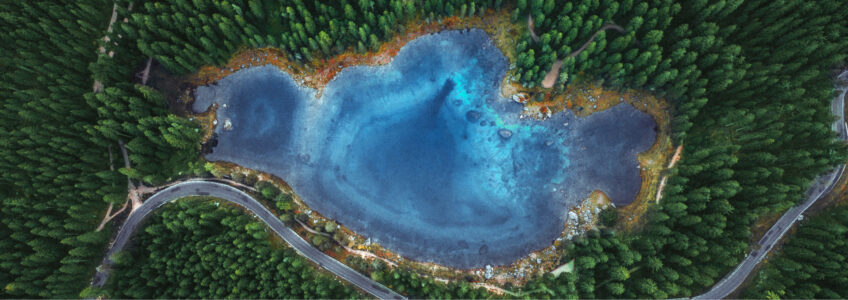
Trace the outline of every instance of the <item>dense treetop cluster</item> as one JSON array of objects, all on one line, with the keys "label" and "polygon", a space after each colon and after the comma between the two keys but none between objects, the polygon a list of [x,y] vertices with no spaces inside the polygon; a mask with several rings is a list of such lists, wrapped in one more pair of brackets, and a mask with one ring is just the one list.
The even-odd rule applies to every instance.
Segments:
[{"label": "dense treetop cluster", "polygon": [[775,256],[756,276],[752,285],[742,294],[746,297],[764,299],[831,299],[848,298],[848,229],[848,208],[843,206],[816,216],[804,222]]},{"label": "dense treetop cluster", "polygon": [[363,297],[355,288],[343,283],[331,275],[316,271],[316,266],[290,248],[271,245],[268,227],[259,220],[223,201],[211,199],[195,199],[183,199],[169,204],[149,218],[143,230],[135,235],[132,252],[119,254],[114,273],[110,279],[107,294],[110,298],[236,298],[247,299],[320,298],[324,299],[355,298]]},{"label": "dense treetop cluster", "polygon": [[[85,0],[62,4],[51,1],[0,2],[0,119],[0,295],[11,297],[74,297],[87,285],[110,232],[94,230],[107,203],[125,202],[127,178],[149,184],[163,183],[179,176],[204,175],[198,156],[200,134],[196,123],[170,114],[160,91],[140,85],[134,74],[149,56],[175,74],[190,74],[203,65],[223,65],[236,50],[245,47],[278,47],[294,62],[303,63],[348,51],[369,51],[403,30],[403,23],[436,21],[446,16],[471,16],[505,10],[517,24],[533,19],[538,42],[525,32],[514,38],[517,56],[510,72],[528,88],[535,89],[556,60],[564,60],[553,92],[560,90],[580,73],[611,88],[638,88],[666,98],[672,105],[674,143],[685,145],[682,159],[670,173],[661,203],[650,208],[644,229],[633,233],[594,232],[570,244],[564,262],[575,258],[575,272],[543,276],[513,290],[529,297],[663,298],[692,296],[705,290],[743,258],[749,242],[751,223],[764,213],[779,212],[799,202],[815,176],[846,160],[845,150],[831,130],[832,70],[844,64],[848,41],[848,14],[839,1],[817,0],[701,0],[678,2],[667,0],[580,0],[451,1],[363,0],[318,1],[235,0],[115,1],[118,17],[108,42],[104,41],[113,1]],[[168,295],[194,297],[207,295],[179,284],[200,283],[222,290],[221,295],[348,295],[350,290],[329,279],[319,282],[324,286],[263,288],[246,286],[228,276],[236,270],[193,270],[182,276],[167,273],[161,264],[164,258],[185,265],[202,250],[197,245],[174,242],[158,257],[137,258],[151,279],[170,275]],[[812,264],[795,280],[758,281],[756,290],[800,297],[833,295],[825,290],[834,283],[816,277],[838,260]],[[408,296],[460,295],[470,297],[487,296],[459,284],[434,294],[419,288],[424,281],[413,273],[363,269],[386,282],[409,283]],[[231,259],[251,259],[247,253],[266,253],[260,242],[243,237],[246,245],[220,245]],[[141,234],[152,245],[173,236],[174,232],[152,229]],[[787,250],[787,258],[768,268],[791,268],[791,261],[806,259],[801,250]],[[809,237],[789,247],[836,250]],[[325,278],[284,262],[277,262],[302,278]],[[133,167],[124,169],[118,144],[126,144]],[[127,296],[158,296],[129,286]],[[163,213],[150,229],[174,221]],[[586,50],[573,57],[567,57],[596,34]],[[599,29],[613,23],[625,31]],[[95,79],[102,84],[101,92],[92,92]],[[101,45],[115,57],[97,53]],[[201,234],[196,237],[215,241],[215,236]],[[240,228],[230,227],[227,232],[240,235]],[[290,256],[283,249],[280,260]]]},{"label": "dense treetop cluster", "polygon": [[[109,236],[109,230],[94,232],[107,202],[122,203],[126,200],[126,173],[153,181],[166,176],[167,172],[197,159],[197,124],[168,115],[166,104],[155,90],[131,85],[129,72],[134,66],[113,64],[105,55],[98,55],[97,47],[106,30],[112,6],[111,1],[81,1],[62,5],[54,1],[0,2],[0,49],[0,83],[0,171],[0,287],[0,294],[9,297],[75,297],[91,279],[95,262],[102,258],[102,250]],[[133,148],[132,161],[140,168],[121,171],[122,163],[118,141],[127,142]],[[93,95],[93,78],[114,78],[104,93]]]}]

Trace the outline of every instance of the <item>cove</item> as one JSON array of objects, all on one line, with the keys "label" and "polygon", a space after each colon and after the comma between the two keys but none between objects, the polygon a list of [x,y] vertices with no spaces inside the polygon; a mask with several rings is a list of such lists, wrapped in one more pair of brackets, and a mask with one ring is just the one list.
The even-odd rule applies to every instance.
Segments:
[{"label": "cove", "polygon": [[626,104],[578,119],[569,110],[544,121],[518,118],[522,107],[500,95],[500,85],[509,63],[482,30],[475,30],[449,31],[424,36],[407,43],[387,66],[353,66],[340,71],[318,97],[315,90],[298,85],[289,75],[272,66],[254,67],[236,72],[214,84],[197,88],[193,110],[200,112],[217,102],[217,144],[206,159],[231,162],[273,174],[287,181],[295,192],[312,208],[405,257],[460,268],[507,264],[533,251],[549,246],[562,230],[567,210],[596,189],[604,190],[617,205],[625,205],[634,200],[641,183],[636,154],[647,149],[655,140],[654,119]]}]

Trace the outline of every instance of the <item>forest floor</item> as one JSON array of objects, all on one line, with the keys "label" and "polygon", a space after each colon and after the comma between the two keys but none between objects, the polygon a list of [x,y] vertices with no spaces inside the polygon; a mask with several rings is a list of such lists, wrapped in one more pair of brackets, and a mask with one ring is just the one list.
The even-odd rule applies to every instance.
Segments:
[{"label": "forest floor", "polygon": [[[225,66],[204,66],[193,76],[185,79],[188,86],[208,85],[241,69],[270,64],[290,74],[297,83],[317,90],[319,95],[324,86],[341,70],[350,66],[387,64],[405,44],[421,36],[444,30],[483,29],[510,62],[515,62],[515,38],[528,30],[526,22],[512,23],[506,10],[496,13],[490,11],[483,15],[466,18],[448,17],[437,23],[417,20],[404,24],[400,34],[385,42],[378,50],[360,54],[350,49],[344,53],[325,59],[317,59],[306,65],[290,62],[282,51],[273,48],[245,49],[237,52]],[[635,201],[631,204],[617,209],[620,214],[618,228],[630,230],[636,227],[648,206],[653,204],[661,173],[672,153],[668,108],[668,104],[663,100],[641,92],[629,90],[616,91],[603,88],[600,84],[576,79],[562,93],[540,88],[528,89],[511,80],[512,65],[502,83],[501,93],[505,97],[533,95],[539,97],[539,101],[527,101],[525,115],[536,118],[544,118],[544,112],[553,112],[570,109],[580,117],[621,104],[630,105],[651,115],[657,122],[657,140],[651,148],[637,156],[641,167],[642,187]],[[472,279],[472,283],[496,293],[503,292],[491,287],[507,284],[520,285],[530,279],[551,271],[562,265],[563,243],[575,235],[597,227],[597,212],[611,204],[603,191],[595,191],[579,205],[570,209],[577,222],[565,223],[560,238],[553,245],[529,254],[509,265],[459,270],[439,265],[406,259],[342,226],[338,229],[345,237],[340,248],[326,253],[343,262],[350,255],[378,258],[419,274],[440,280],[455,281]],[[211,163],[219,174],[254,173],[262,180],[271,181],[293,196],[296,213],[304,213],[310,216],[305,226],[318,226],[330,220],[307,206],[282,179],[227,163],[215,162]],[[204,141],[211,137],[215,126],[215,106],[210,111],[189,116],[202,124],[205,134]],[[187,104],[193,101],[190,91],[183,90],[179,97],[181,103]],[[302,228],[294,229],[308,240],[309,231]]]}]

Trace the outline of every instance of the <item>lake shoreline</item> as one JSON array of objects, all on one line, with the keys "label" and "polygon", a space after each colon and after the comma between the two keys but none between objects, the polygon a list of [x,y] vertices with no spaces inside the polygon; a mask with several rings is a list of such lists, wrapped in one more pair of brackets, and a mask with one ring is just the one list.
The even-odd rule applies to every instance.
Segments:
[{"label": "lake shoreline", "polygon": [[[322,69],[316,69],[315,73],[324,74],[330,74],[332,75],[309,76],[308,72],[303,71],[308,74],[294,75],[293,77],[296,82],[298,78],[301,78],[301,83],[308,86],[312,83],[320,83],[324,80],[324,84],[335,79],[336,74],[333,72],[327,71],[335,67],[337,68],[344,64],[350,64],[352,57],[357,58],[353,60],[359,62],[365,61],[365,65],[373,66],[374,65],[382,65],[390,62],[392,56],[387,59],[385,56],[375,55],[351,55],[346,59],[324,61],[330,66]],[[238,55],[245,56],[245,53],[251,53],[246,57],[254,57],[250,59],[255,59],[255,57],[266,57],[276,50],[270,49],[260,49],[259,52],[251,51],[242,52],[242,53]],[[222,78],[231,72],[238,71],[234,69],[230,72],[228,68],[225,68],[216,73],[211,73],[216,75],[211,77],[207,77],[203,80],[195,82],[208,83],[216,81],[215,77],[219,77]],[[278,67],[277,68],[288,74],[292,74],[292,64],[288,63],[285,67],[281,67],[276,63],[269,63]],[[543,251],[541,250],[540,251],[532,252],[528,255],[521,258],[510,264],[508,266],[516,265],[516,263],[529,257],[533,257],[535,253]],[[392,53],[391,50],[386,50],[387,46],[385,43],[381,50],[382,55],[389,53],[393,55],[397,54],[397,51]],[[379,251],[387,255],[386,256],[399,258],[401,257],[388,251]],[[479,274],[482,268],[477,269],[469,269],[470,272]],[[430,263],[414,263],[419,265],[432,266],[436,268],[434,264]],[[502,85],[504,91],[507,89],[507,85]],[[434,26],[438,28],[445,28],[445,26]],[[506,54],[510,51],[501,51]],[[433,32],[428,32],[425,34],[433,34]],[[407,39],[402,45],[406,45]],[[254,64],[244,65],[248,67]],[[502,273],[510,273],[510,271],[506,271]],[[267,53],[263,54],[256,55],[258,53]],[[456,26],[456,24],[452,24],[451,26]],[[542,250],[549,249],[551,248],[549,247]],[[498,41],[495,37],[494,41]],[[410,37],[410,34],[405,35]],[[236,63],[239,61],[236,58]]]}]

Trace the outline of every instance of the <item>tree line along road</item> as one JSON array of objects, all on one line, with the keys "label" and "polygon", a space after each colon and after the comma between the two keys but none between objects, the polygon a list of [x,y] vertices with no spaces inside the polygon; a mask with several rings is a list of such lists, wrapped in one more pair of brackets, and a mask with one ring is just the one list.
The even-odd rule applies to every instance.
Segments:
[{"label": "tree line along road", "polygon": [[178,183],[157,192],[143,203],[139,208],[131,212],[128,218],[124,223],[110,246],[102,263],[98,268],[91,285],[101,288],[106,282],[109,275],[112,255],[124,249],[133,233],[147,215],[167,203],[188,196],[209,196],[223,199],[248,209],[299,253],[318,265],[366,292],[380,299],[405,299],[402,295],[398,294],[343,264],[313,247],[296,233],[284,224],[265,207],[249,195],[234,187],[222,183],[200,180],[192,180]]},{"label": "tree line along road", "polygon": [[[129,217],[119,230],[92,282],[93,286],[102,287],[108,278],[112,255],[122,250],[129,241],[131,235],[146,216],[156,209],[169,202],[188,196],[210,196],[223,199],[247,208],[258,217],[279,236],[301,254],[320,266],[372,295],[381,299],[406,299],[402,296],[394,292],[316,249],[289,228],[255,199],[238,189],[222,183],[200,180],[192,180],[172,185],[154,194],[137,209],[131,212]],[[752,252],[731,272],[705,293],[693,299],[718,299],[726,297],[739,287],[772,248],[788,231],[808,208],[823,196],[829,193],[844,173],[846,165],[841,165],[834,170],[819,177],[807,191],[805,202],[790,209],[771,227],[757,244],[758,248]],[[842,140],[848,140],[848,126],[845,122],[844,109],[846,93],[848,93],[848,70],[838,75],[840,80],[845,81],[839,89],[841,93],[833,99],[831,108],[836,118],[832,127]]]},{"label": "tree line along road", "polygon": [[[694,299],[718,299],[725,298],[738,288],[774,246],[788,231],[808,208],[821,198],[829,193],[845,172],[846,165],[842,164],[832,171],[821,176],[811,185],[806,194],[806,199],[803,203],[788,210],[766,233],[757,244],[757,249],[752,252],[732,271],[705,293],[694,297]],[[841,73],[837,78],[842,84],[837,90],[842,91],[832,100],[831,107],[833,114],[837,117],[832,126],[833,130],[837,132],[841,140],[848,140],[848,126],[845,121],[844,111],[846,93],[848,93],[848,70]]]}]

